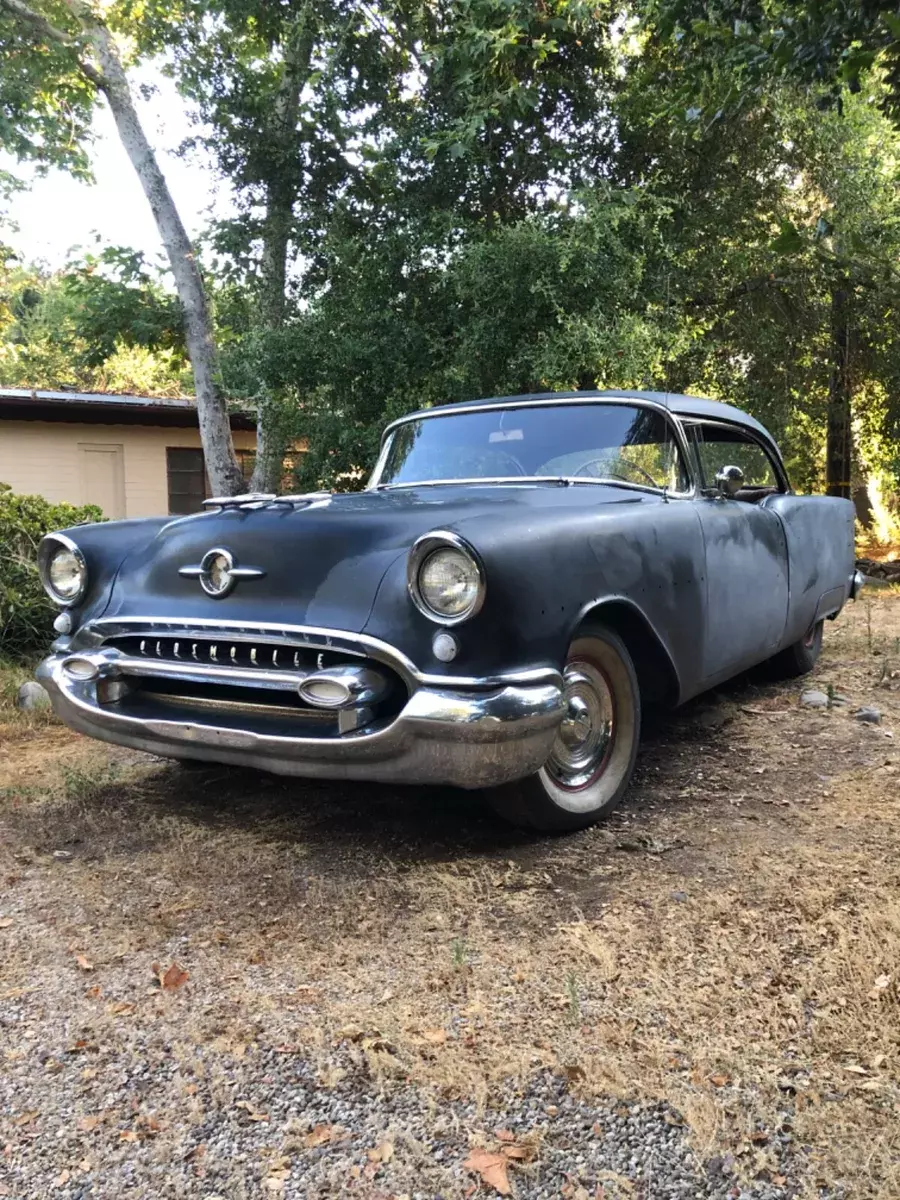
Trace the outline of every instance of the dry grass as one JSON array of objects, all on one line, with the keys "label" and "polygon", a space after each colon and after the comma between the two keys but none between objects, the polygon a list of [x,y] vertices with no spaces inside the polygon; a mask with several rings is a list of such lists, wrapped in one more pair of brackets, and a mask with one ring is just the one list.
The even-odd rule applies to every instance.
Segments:
[{"label": "dry grass", "polygon": [[[860,1197],[900,1196],[900,889],[900,593],[887,587],[867,595],[829,628],[816,682],[850,701],[822,713],[798,707],[799,686],[740,681],[651,727],[635,784],[624,811],[604,827],[565,839],[539,840],[506,829],[484,813],[477,798],[446,792],[296,783],[222,768],[194,771],[85,741],[44,719],[27,720],[0,708],[0,917],[5,918],[0,994],[34,987],[36,1014],[64,1006],[90,1035],[126,1048],[129,1027],[151,1023],[189,1067],[200,1043],[239,1058],[255,1045],[282,1045],[315,1059],[325,1083],[339,1068],[336,1046],[385,1079],[407,1078],[441,1092],[490,1098],[544,1065],[566,1072],[575,1090],[666,1097],[683,1114],[700,1153],[729,1152],[749,1176],[768,1168],[768,1137],[791,1126],[808,1196],[823,1182]],[[190,971],[191,981],[176,999],[148,992],[151,962],[175,958]],[[885,714],[881,726],[860,725],[851,714],[860,703],[875,704]],[[93,996],[73,963],[78,953],[92,962]]]}]

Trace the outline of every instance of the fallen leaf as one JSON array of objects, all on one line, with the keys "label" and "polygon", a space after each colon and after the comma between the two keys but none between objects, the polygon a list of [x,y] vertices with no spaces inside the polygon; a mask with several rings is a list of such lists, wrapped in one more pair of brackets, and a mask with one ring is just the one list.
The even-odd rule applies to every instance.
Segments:
[{"label": "fallen leaf", "polygon": [[269,1116],[256,1110],[249,1101],[243,1100],[237,1102],[235,1107],[243,1109],[246,1113],[249,1120],[256,1122],[263,1122],[269,1120]]},{"label": "fallen leaf", "polygon": [[55,1189],[64,1186],[69,1180],[71,1176],[70,1172],[67,1170],[63,1170],[52,1182],[51,1187]]},{"label": "fallen leaf", "polygon": [[873,999],[878,999],[889,987],[891,983],[891,976],[887,974],[880,974],[874,981],[873,989],[868,993],[868,998]]},{"label": "fallen leaf", "polygon": [[38,1110],[31,1110],[23,1113],[13,1121],[14,1126],[21,1127],[30,1124],[34,1121],[39,1114]]},{"label": "fallen leaf", "polygon": [[501,1154],[490,1153],[482,1149],[473,1149],[463,1164],[464,1168],[478,1173],[485,1184],[494,1188],[497,1193],[503,1195],[511,1195],[511,1190],[507,1173],[507,1159]]},{"label": "fallen leaf", "polygon": [[511,1143],[515,1141],[515,1135],[510,1130],[503,1128],[499,1128],[495,1130],[495,1136],[499,1141],[504,1142]]},{"label": "fallen leaf", "polygon": [[388,1163],[393,1156],[394,1148],[393,1142],[385,1141],[373,1149],[367,1151],[367,1157],[371,1163]]},{"label": "fallen leaf", "polygon": [[716,1087],[722,1087],[727,1086],[730,1082],[730,1077],[723,1074],[717,1074],[709,1077],[710,1082]]},{"label": "fallen leaf", "polygon": [[76,963],[80,969],[87,972],[95,970],[94,964],[83,955],[79,953],[76,957]]},{"label": "fallen leaf", "polygon": [[14,923],[13,918],[0,918],[0,929],[6,929],[11,927]]},{"label": "fallen leaf", "polygon": [[531,1157],[531,1153],[528,1148],[520,1145],[515,1144],[513,1145],[505,1145],[501,1148],[502,1152],[507,1158],[517,1160],[526,1160]]},{"label": "fallen leaf", "polygon": [[311,1148],[325,1144],[339,1137],[343,1130],[341,1126],[336,1125],[318,1124],[305,1136],[304,1142],[307,1147]]},{"label": "fallen leaf", "polygon": [[867,1075],[868,1071],[860,1065],[846,1065],[843,1069],[848,1072],[860,1075]]},{"label": "fallen leaf", "polygon": [[77,1123],[77,1128],[83,1132],[91,1132],[101,1125],[104,1119],[102,1115],[89,1115],[80,1118]]},{"label": "fallen leaf", "polygon": [[136,1004],[129,1002],[119,1002],[109,1005],[107,1011],[113,1015],[130,1015],[134,1013],[136,1009]]},{"label": "fallen leaf", "polygon": [[422,1031],[422,1036],[425,1041],[435,1045],[443,1045],[447,1040],[447,1032],[443,1029],[427,1029]]},{"label": "fallen leaf", "polygon": [[164,972],[158,974],[159,983],[163,990],[178,990],[189,978],[189,974],[176,963],[173,962]]},{"label": "fallen leaf", "polygon": [[136,1142],[139,1140],[139,1136],[134,1130],[125,1130],[119,1132],[119,1137],[121,1141]]},{"label": "fallen leaf", "polygon": [[85,990],[85,997],[92,999],[97,999],[103,996],[103,989],[98,985],[93,985]]}]

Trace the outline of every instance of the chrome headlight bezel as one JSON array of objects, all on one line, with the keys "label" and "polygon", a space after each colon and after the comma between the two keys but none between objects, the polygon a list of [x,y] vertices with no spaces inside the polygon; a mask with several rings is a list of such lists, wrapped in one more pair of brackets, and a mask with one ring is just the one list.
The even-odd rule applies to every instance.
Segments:
[{"label": "chrome headlight bezel", "polygon": [[[457,534],[443,530],[436,530],[418,538],[411,548],[407,563],[407,586],[411,599],[419,611],[431,621],[444,626],[454,626],[469,620],[479,612],[483,605],[486,593],[486,581],[484,567],[478,554],[468,542]],[[420,582],[421,571],[433,553],[450,549],[463,557],[475,580],[476,592],[473,602],[461,613],[446,615],[435,609],[429,604],[422,593]]]},{"label": "chrome headlight bezel", "polygon": [[[84,598],[88,584],[88,570],[86,561],[80,547],[64,534],[53,533],[45,536],[40,543],[38,554],[38,565],[42,586],[52,601],[61,608],[66,609],[75,606]],[[74,557],[79,567],[80,577],[78,591],[70,595],[64,595],[55,589],[50,578],[50,567],[53,560],[60,552],[68,552]]]}]

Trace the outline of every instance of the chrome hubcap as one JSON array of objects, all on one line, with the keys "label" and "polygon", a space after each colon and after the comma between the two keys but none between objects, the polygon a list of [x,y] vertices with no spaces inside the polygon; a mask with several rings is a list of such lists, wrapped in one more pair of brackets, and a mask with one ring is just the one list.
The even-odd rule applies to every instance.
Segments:
[{"label": "chrome hubcap", "polygon": [[564,674],[564,696],[567,708],[545,769],[559,785],[569,788],[580,788],[592,781],[610,751],[614,734],[614,705],[611,690],[604,674],[589,662],[572,662],[566,668]]}]

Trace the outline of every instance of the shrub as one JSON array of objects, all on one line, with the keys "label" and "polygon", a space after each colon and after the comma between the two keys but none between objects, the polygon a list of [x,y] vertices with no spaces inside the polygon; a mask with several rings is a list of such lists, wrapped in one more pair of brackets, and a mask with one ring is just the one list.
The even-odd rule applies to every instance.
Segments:
[{"label": "shrub", "polygon": [[64,503],[54,504],[39,496],[14,495],[8,485],[0,483],[0,659],[26,661],[44,649],[52,636],[52,622],[56,610],[42,588],[37,567],[37,551],[40,540],[46,533],[77,524],[104,520],[100,509],[91,505],[79,507]]}]

